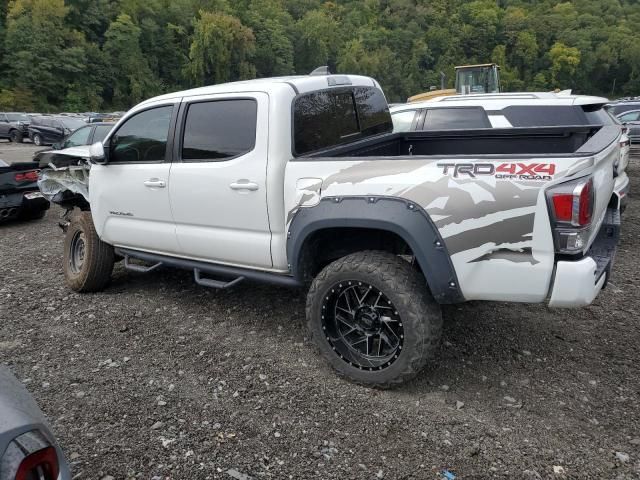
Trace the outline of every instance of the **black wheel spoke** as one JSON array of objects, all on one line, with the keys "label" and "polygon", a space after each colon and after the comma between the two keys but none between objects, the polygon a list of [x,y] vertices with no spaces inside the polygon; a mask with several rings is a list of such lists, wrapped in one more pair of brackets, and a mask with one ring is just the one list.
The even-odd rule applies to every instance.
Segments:
[{"label": "black wheel spoke", "polygon": [[336,319],[341,323],[352,329],[355,329],[354,325],[349,321],[342,315],[336,315]]},{"label": "black wheel spoke", "polygon": [[371,285],[360,281],[343,281],[332,286],[323,305],[324,312],[323,323],[327,339],[341,359],[353,366],[366,370],[381,369],[387,367],[398,357],[397,352],[402,347],[403,331],[402,322],[394,306],[382,291]]}]

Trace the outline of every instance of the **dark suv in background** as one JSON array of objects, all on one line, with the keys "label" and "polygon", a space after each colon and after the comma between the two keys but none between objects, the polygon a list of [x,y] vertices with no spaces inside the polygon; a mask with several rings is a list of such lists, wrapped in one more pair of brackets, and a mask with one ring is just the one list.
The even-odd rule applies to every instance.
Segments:
[{"label": "dark suv in background", "polygon": [[8,139],[13,142],[21,143],[24,137],[28,137],[28,127],[31,121],[30,117],[27,114],[18,112],[0,112],[0,138]]},{"label": "dark suv in background", "polygon": [[34,143],[39,146],[43,145],[56,143],[61,141],[68,135],[86,124],[82,119],[73,117],[61,116],[41,116],[37,117],[33,117],[28,128],[29,136]]}]

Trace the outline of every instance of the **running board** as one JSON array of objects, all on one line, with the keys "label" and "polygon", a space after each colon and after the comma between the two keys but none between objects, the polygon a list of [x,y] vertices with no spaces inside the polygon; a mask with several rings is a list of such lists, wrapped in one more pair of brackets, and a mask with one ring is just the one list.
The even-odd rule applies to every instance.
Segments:
[{"label": "running board", "polygon": [[[196,283],[204,286],[216,288],[229,288],[244,280],[270,284],[280,286],[294,288],[303,287],[302,283],[291,275],[281,274],[216,264],[133,250],[125,248],[115,247],[115,253],[125,258],[125,267],[138,272],[147,273],[161,266],[179,268],[193,271]],[[234,279],[229,281],[224,281],[202,278],[202,274]],[[129,257],[153,264],[149,266],[135,265],[130,262]]]}]

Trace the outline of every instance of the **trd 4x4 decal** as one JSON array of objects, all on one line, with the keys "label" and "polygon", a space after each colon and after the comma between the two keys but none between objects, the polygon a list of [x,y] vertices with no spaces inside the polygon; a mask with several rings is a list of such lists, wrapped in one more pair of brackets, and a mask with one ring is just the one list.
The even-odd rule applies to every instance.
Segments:
[{"label": "trd 4x4 decal", "polygon": [[466,176],[473,178],[480,176],[493,176],[498,179],[535,180],[551,180],[555,172],[556,164],[528,163],[511,162],[497,165],[490,163],[438,163],[437,166],[443,169],[443,175],[451,175],[455,178]]}]

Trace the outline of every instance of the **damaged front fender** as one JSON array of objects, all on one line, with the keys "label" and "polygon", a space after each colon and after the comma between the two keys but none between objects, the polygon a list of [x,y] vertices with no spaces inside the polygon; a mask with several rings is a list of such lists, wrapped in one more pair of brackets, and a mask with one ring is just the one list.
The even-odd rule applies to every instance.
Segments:
[{"label": "damaged front fender", "polygon": [[51,161],[47,164],[47,168],[41,170],[38,181],[38,186],[42,194],[49,200],[66,208],[79,207],[84,210],[89,208],[89,189],[88,191],[90,166],[83,158],[65,156],[65,158],[50,158]]}]

